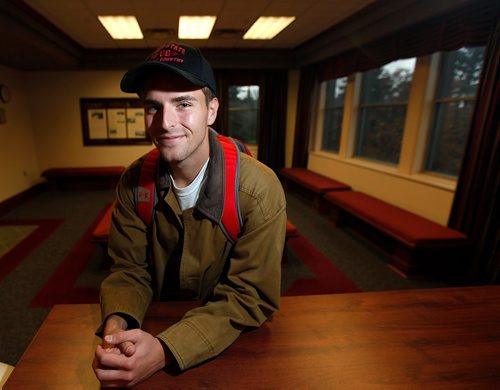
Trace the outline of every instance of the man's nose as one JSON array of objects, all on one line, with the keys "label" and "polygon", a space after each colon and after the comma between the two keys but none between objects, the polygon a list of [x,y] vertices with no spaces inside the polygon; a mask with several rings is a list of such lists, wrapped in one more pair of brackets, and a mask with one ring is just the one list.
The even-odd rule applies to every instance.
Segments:
[{"label": "man's nose", "polygon": [[164,107],[163,112],[163,127],[166,128],[175,127],[177,124],[177,115],[176,115],[174,107]]}]

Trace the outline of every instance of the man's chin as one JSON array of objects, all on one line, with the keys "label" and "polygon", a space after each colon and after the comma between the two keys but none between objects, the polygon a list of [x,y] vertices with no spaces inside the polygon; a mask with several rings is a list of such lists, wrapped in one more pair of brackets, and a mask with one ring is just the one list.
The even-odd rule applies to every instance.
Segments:
[{"label": "man's chin", "polygon": [[156,145],[156,146],[160,153],[161,159],[168,163],[173,163],[177,162],[181,160],[181,157],[178,152],[174,150],[171,148],[167,148]]}]

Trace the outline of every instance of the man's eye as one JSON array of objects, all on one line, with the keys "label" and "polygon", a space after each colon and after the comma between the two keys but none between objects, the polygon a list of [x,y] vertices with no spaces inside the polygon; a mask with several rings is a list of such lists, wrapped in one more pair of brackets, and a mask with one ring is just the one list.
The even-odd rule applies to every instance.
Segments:
[{"label": "man's eye", "polygon": [[153,114],[157,112],[158,110],[159,109],[155,106],[153,105],[152,105],[145,106],[145,109],[146,113],[151,114]]},{"label": "man's eye", "polygon": [[181,102],[178,106],[178,107],[183,108],[187,108],[191,106],[191,104],[187,102]]}]

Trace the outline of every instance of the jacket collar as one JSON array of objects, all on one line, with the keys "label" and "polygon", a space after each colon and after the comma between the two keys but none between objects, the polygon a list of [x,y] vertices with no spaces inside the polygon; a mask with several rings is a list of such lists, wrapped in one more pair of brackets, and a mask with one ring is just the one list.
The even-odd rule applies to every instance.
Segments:
[{"label": "jacket collar", "polygon": [[[217,138],[217,132],[210,127],[208,137],[209,135],[210,159],[207,168],[207,178],[206,183],[200,194],[195,207],[208,218],[217,223],[221,221],[224,203],[224,190],[225,178],[224,159],[222,146]],[[157,186],[162,191],[167,191],[170,187],[170,178],[167,164],[161,159],[159,159],[159,165],[157,171]]]}]

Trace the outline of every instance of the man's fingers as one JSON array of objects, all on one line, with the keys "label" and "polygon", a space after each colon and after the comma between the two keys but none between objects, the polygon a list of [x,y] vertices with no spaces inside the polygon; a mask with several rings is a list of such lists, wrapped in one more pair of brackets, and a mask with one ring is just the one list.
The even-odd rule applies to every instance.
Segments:
[{"label": "man's fingers", "polygon": [[120,344],[119,347],[122,353],[126,355],[128,357],[132,356],[135,353],[136,349],[135,344],[129,341],[127,341],[125,342]]},{"label": "man's fingers", "polygon": [[114,352],[109,352],[101,349],[96,351],[96,357],[100,367],[107,369],[119,369],[119,370],[123,369],[128,370],[130,363],[127,356],[119,352],[118,353]]},{"label": "man's fingers", "polygon": [[106,335],[103,341],[108,344],[115,346],[119,344],[123,343],[127,341],[134,343],[136,343],[138,339],[140,333],[139,330],[135,329],[134,330],[122,331],[115,333]]},{"label": "man's fingers", "polygon": [[122,379],[123,375],[123,371],[104,369],[97,369],[95,372],[97,377],[100,381],[101,387],[119,388],[123,388],[128,385],[129,381],[125,379]]}]

